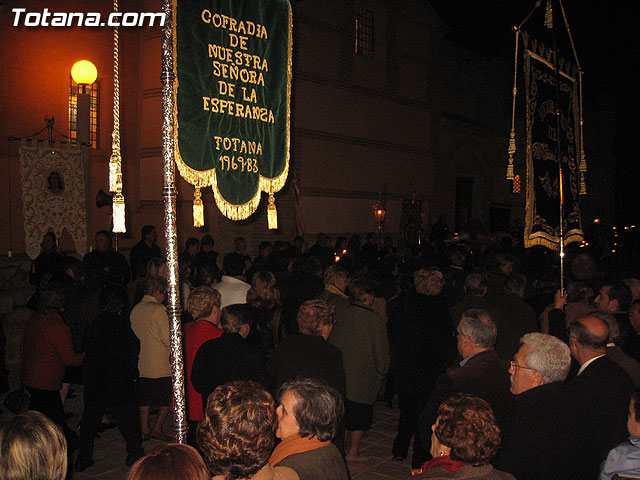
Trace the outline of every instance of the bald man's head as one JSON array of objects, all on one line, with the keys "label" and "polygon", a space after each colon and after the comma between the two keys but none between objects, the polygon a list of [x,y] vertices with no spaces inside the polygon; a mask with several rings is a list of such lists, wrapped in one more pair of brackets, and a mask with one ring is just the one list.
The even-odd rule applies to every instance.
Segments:
[{"label": "bald man's head", "polygon": [[601,319],[590,315],[580,317],[570,325],[570,337],[575,338],[577,344],[583,348],[595,351],[606,351],[606,346],[608,342],[610,334],[610,330],[608,324]]}]

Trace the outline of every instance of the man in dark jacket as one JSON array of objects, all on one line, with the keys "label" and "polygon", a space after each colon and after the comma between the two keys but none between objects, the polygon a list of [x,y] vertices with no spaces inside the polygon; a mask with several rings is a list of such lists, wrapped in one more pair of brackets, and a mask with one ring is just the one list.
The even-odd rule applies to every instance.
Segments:
[{"label": "man in dark jacket", "polygon": [[463,313],[457,328],[457,345],[458,351],[463,359],[459,365],[453,367],[438,379],[432,394],[425,407],[420,418],[419,425],[422,440],[426,445],[426,451],[430,450],[431,427],[436,421],[438,408],[442,402],[455,393],[473,394],[487,401],[494,411],[500,429],[509,423],[512,412],[512,401],[509,388],[508,362],[500,359],[493,349],[497,336],[497,326],[487,311],[478,309],[470,309]]},{"label": "man in dark jacket", "polygon": [[498,337],[495,348],[498,355],[504,359],[512,359],[519,347],[521,337],[527,333],[539,331],[534,310],[523,300],[526,286],[526,278],[522,275],[511,275],[504,280],[504,285],[502,293],[493,296],[487,301],[503,315],[495,319],[498,327]]},{"label": "man in dark jacket", "polygon": [[253,380],[267,386],[267,376],[264,359],[260,351],[256,347],[245,341],[250,331],[250,325],[247,313],[248,306],[244,304],[234,304],[222,308],[221,326],[224,332],[221,336],[203,343],[197,351],[193,364],[191,375],[191,381],[195,390],[202,395],[203,407],[206,408],[207,399],[216,387],[225,383],[235,380]]},{"label": "man in dark jacket", "polygon": [[583,471],[576,478],[596,478],[600,464],[606,457],[610,449],[627,439],[628,435],[626,427],[629,401],[634,386],[628,375],[606,355],[606,347],[610,334],[609,328],[606,322],[594,316],[587,315],[579,318],[571,324],[569,331],[569,345],[571,354],[580,365],[579,373],[566,384],[565,389],[575,417],[572,422],[576,429],[576,443],[574,449]]},{"label": "man in dark jacket", "polygon": [[[576,478],[574,447],[569,408],[564,394],[563,383],[569,371],[571,360],[569,349],[565,343],[553,336],[540,333],[528,333],[521,338],[522,344],[511,363],[509,371],[511,378],[511,391],[515,396],[515,409],[512,422],[508,429],[503,432],[503,442],[497,458],[493,462],[495,468],[511,473],[519,480],[561,480],[569,478]],[[549,440],[553,431],[553,441]]]},{"label": "man in dark jacket", "polygon": [[99,302],[101,313],[87,328],[84,335],[83,350],[87,353],[83,363],[84,385],[84,408],[80,431],[80,450],[76,464],[76,470],[81,472],[93,464],[93,450],[96,431],[106,410],[110,412],[126,442],[128,454],[125,461],[126,466],[130,466],[143,455],[141,427],[134,382],[137,377],[137,370],[140,342],[132,330],[129,321],[120,315],[128,306],[128,295],[123,286],[111,284],[102,289],[99,295]]},{"label": "man in dark jacket", "polygon": [[149,260],[153,258],[164,258],[161,250],[157,244],[157,233],[156,228],[152,225],[145,225],[142,229],[142,239],[130,250],[131,280],[134,280],[139,277],[145,277]]}]

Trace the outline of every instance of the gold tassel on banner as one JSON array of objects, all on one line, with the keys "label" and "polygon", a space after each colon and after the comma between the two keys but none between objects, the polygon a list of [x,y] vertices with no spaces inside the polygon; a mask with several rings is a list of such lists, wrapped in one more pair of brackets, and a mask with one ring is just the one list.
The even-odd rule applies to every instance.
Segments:
[{"label": "gold tassel on banner", "polygon": [[113,208],[113,233],[126,233],[125,212],[125,202],[124,197],[121,192],[117,192],[113,198],[112,210]]},{"label": "gold tassel on banner", "polygon": [[201,198],[201,194],[200,187],[196,187],[194,192],[193,211],[193,227],[204,227],[204,211],[203,202]]},{"label": "gold tassel on banner", "polygon": [[514,72],[514,80],[512,94],[513,92],[512,105],[512,116],[510,137],[508,149],[508,156],[509,154],[506,178],[508,180],[514,180],[514,168],[513,164],[514,160],[514,155],[516,151],[515,116],[516,108],[517,86],[517,73],[518,57],[519,35],[520,31],[518,27],[513,27],[516,33],[515,40],[515,49]]},{"label": "gold tassel on banner", "polygon": [[[109,191],[113,193],[122,191],[123,187],[122,182],[122,177],[121,164],[122,160],[119,145],[119,139],[114,139],[109,164]],[[115,131],[113,135],[115,136]]]},{"label": "gold tassel on banner", "polygon": [[272,230],[278,228],[277,217],[277,211],[275,203],[275,199],[273,193],[270,193],[268,200],[267,214],[268,224],[268,229]]},{"label": "gold tassel on banner", "polygon": [[515,141],[515,132],[512,130],[511,134],[508,151],[509,156],[508,161],[507,171],[506,178],[508,180],[514,180],[514,164],[513,166],[514,158],[514,154],[516,150]]}]

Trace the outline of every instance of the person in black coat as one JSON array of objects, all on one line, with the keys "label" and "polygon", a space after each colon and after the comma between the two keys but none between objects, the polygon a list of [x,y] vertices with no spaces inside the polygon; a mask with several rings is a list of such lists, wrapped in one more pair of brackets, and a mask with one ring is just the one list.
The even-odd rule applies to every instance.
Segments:
[{"label": "person in black coat", "polygon": [[427,453],[418,437],[418,419],[432,391],[436,381],[453,359],[455,352],[453,341],[453,324],[444,299],[441,294],[444,283],[444,276],[435,266],[417,270],[414,274],[414,283],[415,289],[398,298],[391,306],[388,326],[389,340],[395,348],[394,371],[399,396],[400,416],[397,435],[392,450],[393,456],[399,460],[407,457],[410,440],[415,435],[412,460],[412,468],[419,469],[427,459]]},{"label": "person in black coat", "polygon": [[571,421],[576,431],[575,453],[583,470],[577,478],[596,478],[601,462],[605,460],[609,451],[627,438],[628,434],[626,427],[629,401],[633,388],[633,383],[627,374],[606,355],[606,345],[610,336],[610,331],[606,322],[594,316],[589,315],[577,318],[569,327],[569,345],[571,354],[580,365],[579,373],[566,384],[565,390],[575,418]]},{"label": "person in black coat", "polygon": [[157,233],[156,228],[152,225],[145,225],[142,229],[142,239],[130,250],[131,281],[139,277],[143,277],[146,275],[148,262],[153,258],[165,258],[160,248],[157,244]]},{"label": "person in black coat", "polygon": [[298,378],[322,378],[344,398],[346,391],[344,369],[340,350],[326,341],[335,323],[335,308],[322,300],[310,300],[303,303],[299,310],[297,318],[300,334],[287,337],[276,348],[268,365],[268,371],[274,381],[273,391],[277,392],[281,385],[286,382]]},{"label": "person in black coat", "polygon": [[191,374],[191,381],[196,391],[202,395],[204,405],[206,406],[206,400],[216,387],[234,380],[252,380],[267,386],[267,376],[264,358],[260,350],[246,341],[251,328],[247,314],[249,306],[245,304],[234,304],[222,308],[221,326],[224,332],[221,336],[203,343],[197,351],[194,361]]},{"label": "person in black coat", "polygon": [[569,371],[571,360],[569,349],[565,343],[553,336],[541,333],[528,333],[522,337],[522,343],[510,366],[511,384],[510,390],[514,395],[515,409],[512,422],[507,429],[503,430],[503,442],[497,457],[493,462],[494,467],[513,474],[518,480],[562,480],[570,478],[579,478],[575,463],[575,440],[572,435],[571,414],[564,390],[564,381]]},{"label": "person in black coat", "polygon": [[106,409],[110,412],[126,442],[127,450],[126,465],[130,466],[144,454],[139,414],[135,391],[135,382],[138,373],[137,368],[140,343],[130,326],[129,321],[120,314],[128,307],[128,295],[124,287],[112,284],[102,289],[99,295],[99,302],[101,313],[86,329],[82,348],[86,353],[83,365],[84,385],[84,408],[80,430],[80,450],[76,464],[76,471],[83,471],[93,464],[93,451],[95,434]]}]

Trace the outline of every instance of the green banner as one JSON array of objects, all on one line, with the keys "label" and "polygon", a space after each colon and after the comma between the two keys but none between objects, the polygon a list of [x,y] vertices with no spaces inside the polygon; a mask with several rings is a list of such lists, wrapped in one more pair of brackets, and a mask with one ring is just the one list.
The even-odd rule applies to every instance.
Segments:
[{"label": "green banner", "polygon": [[272,194],[284,187],[289,167],[291,58],[292,40],[291,33],[292,21],[289,0],[174,0],[174,30],[175,113],[176,162],[181,175],[196,187],[212,186],[216,203],[224,215],[233,220],[245,219],[257,209],[262,191]]}]

